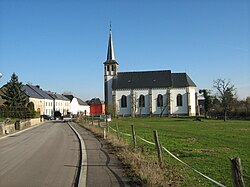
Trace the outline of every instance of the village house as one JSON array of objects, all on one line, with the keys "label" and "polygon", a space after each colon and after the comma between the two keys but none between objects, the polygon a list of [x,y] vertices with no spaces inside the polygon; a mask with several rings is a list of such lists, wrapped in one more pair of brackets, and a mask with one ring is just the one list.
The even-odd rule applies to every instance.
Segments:
[{"label": "village house", "polygon": [[196,85],[186,73],[174,73],[170,70],[148,71],[124,72],[119,72],[118,69],[119,65],[116,60],[114,52],[113,42],[111,29],[110,29],[108,45],[107,59],[104,63],[104,85],[105,105],[107,113],[111,113],[111,111],[118,115],[128,115],[132,116],[141,115],[176,115],[195,116],[198,105],[196,89]]},{"label": "village house", "polygon": [[104,102],[103,102],[98,98],[93,98],[89,101],[86,102],[90,105],[90,115],[96,116],[97,115],[105,114],[105,106]]},{"label": "village house", "polygon": [[86,116],[90,115],[90,107],[87,103],[76,97],[72,95],[68,95],[64,94],[66,95],[63,94],[63,96],[69,99],[70,103],[70,107],[69,112],[73,115],[88,115]]},{"label": "village house", "polygon": [[60,94],[49,91],[46,91],[46,92],[49,96],[53,98],[53,110],[55,114],[55,111],[59,111],[63,116],[67,115],[67,114],[70,110],[70,100],[66,97]]},{"label": "village house", "polygon": [[51,97],[37,85],[35,86],[28,84],[24,85],[23,84],[23,89],[27,96],[28,96],[29,100],[30,103],[31,101],[34,105],[34,107],[35,111],[40,112],[40,115],[46,115],[53,116],[54,112],[53,107],[53,98]]}]

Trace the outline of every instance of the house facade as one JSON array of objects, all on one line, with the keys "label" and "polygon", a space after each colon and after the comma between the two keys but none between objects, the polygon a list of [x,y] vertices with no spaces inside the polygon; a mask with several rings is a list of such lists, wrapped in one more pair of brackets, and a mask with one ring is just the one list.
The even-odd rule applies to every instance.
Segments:
[{"label": "house facade", "polygon": [[65,97],[69,99],[70,103],[70,107],[69,112],[74,115],[81,115],[79,114],[86,115],[90,115],[90,106],[86,103],[80,99],[72,95],[62,95]]},{"label": "house facade", "polygon": [[127,115],[131,116],[142,115],[179,115],[192,116],[196,115],[198,105],[196,89],[196,85],[186,73],[172,73],[171,70],[149,71],[125,72],[119,72],[118,69],[119,65],[115,59],[112,35],[111,29],[109,35],[107,58],[104,64],[104,84],[105,106],[108,113],[114,112],[118,115]]},{"label": "house facade", "polygon": [[35,105],[34,106],[35,111],[40,112],[40,115],[46,115],[53,116],[54,112],[53,107],[53,98],[51,97],[37,85],[38,86],[35,86],[27,84],[23,86],[24,93],[25,92],[29,99],[29,102],[31,102]]},{"label": "house facade", "polygon": [[53,98],[53,111],[56,112],[54,111],[59,111],[63,116],[67,115],[67,114],[70,110],[70,100],[64,96],[60,94],[51,92],[49,91],[45,92],[51,97]]},{"label": "house facade", "polygon": [[105,114],[105,104],[98,98],[92,98],[91,100],[87,102],[89,104],[90,108],[90,113],[91,117],[93,114],[93,116],[98,115]]}]

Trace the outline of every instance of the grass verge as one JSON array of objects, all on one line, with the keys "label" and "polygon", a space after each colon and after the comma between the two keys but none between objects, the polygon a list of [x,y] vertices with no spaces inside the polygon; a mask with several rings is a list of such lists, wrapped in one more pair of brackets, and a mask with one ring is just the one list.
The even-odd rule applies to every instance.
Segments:
[{"label": "grass verge", "polygon": [[[183,169],[181,166],[177,167],[174,167],[170,165],[166,164],[162,167],[157,163],[155,159],[148,159],[145,155],[143,147],[138,147],[137,149],[133,149],[128,143],[125,139],[118,139],[117,136],[109,132],[106,140],[112,148],[113,152],[118,158],[126,167],[125,168],[126,173],[131,179],[134,186],[176,186],[189,186],[184,179],[187,178]],[[82,122],[77,123],[89,130],[99,137],[103,137],[103,128],[86,124]]]}]

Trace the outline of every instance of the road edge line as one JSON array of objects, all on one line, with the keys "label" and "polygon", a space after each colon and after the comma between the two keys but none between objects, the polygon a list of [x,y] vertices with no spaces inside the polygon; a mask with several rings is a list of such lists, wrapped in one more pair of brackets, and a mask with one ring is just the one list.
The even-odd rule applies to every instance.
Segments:
[{"label": "road edge line", "polygon": [[80,174],[78,182],[78,186],[82,187],[86,187],[87,185],[87,155],[85,143],[82,138],[81,136],[70,123],[69,121],[68,124],[75,133],[77,136],[79,140],[80,144],[81,153],[82,153],[80,169]]}]

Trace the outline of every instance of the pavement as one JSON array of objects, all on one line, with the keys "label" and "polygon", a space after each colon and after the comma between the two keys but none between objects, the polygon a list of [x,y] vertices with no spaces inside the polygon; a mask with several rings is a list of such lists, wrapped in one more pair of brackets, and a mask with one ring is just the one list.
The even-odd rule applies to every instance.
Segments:
[{"label": "pavement", "polygon": [[21,132],[13,134],[5,138],[0,140],[0,186],[6,187],[13,186],[17,187],[30,186],[57,186],[63,187],[74,186],[79,162],[79,142],[75,134],[67,123],[57,122],[50,123],[45,123],[35,128]]},{"label": "pavement", "polygon": [[106,142],[102,139],[97,137],[92,133],[81,126],[75,123],[70,123],[73,127],[81,136],[85,144],[86,149],[87,153],[87,187],[120,187],[131,186],[130,179],[126,177],[122,163],[112,154]]}]

